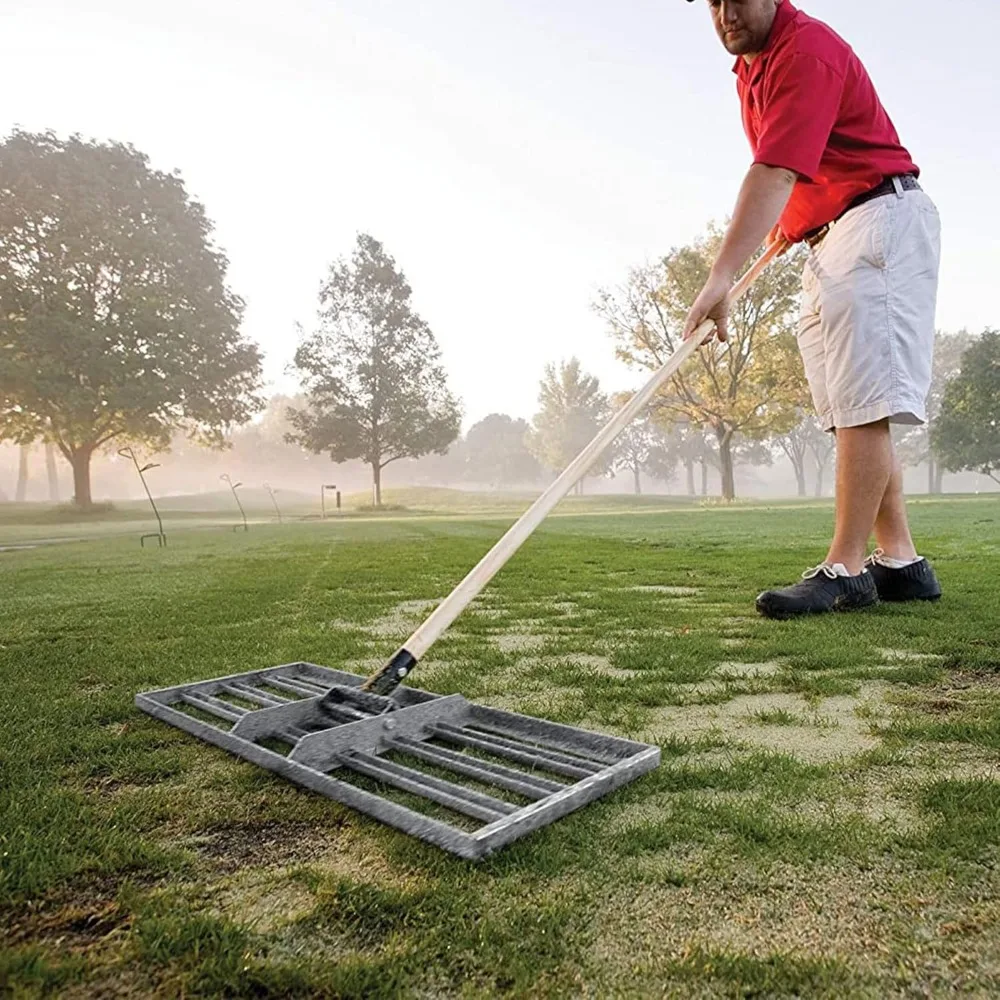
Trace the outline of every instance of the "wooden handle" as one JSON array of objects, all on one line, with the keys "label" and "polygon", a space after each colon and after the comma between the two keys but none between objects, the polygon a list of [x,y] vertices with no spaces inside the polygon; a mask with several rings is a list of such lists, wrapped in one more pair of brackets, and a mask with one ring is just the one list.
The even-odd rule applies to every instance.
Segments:
[{"label": "wooden handle", "polygon": [[[697,350],[702,343],[715,329],[715,322],[707,319],[688,340],[684,341],[662,368],[630,400],[609,422],[580,454],[542,494],[415,632],[387,665],[366,681],[364,688],[387,695],[412,669],[430,647],[481,591],[535,530],[548,514],[590,469],[604,451],[647,405],[661,388]],[[781,240],[771,245],[732,290],[731,302],[742,297],[768,265],[786,246]]]}]

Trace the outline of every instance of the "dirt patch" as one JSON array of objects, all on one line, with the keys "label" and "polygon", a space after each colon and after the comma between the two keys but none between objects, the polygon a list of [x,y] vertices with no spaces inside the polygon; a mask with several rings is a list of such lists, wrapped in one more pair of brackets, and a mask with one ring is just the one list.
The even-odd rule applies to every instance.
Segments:
[{"label": "dirt patch", "polygon": [[89,948],[129,923],[130,915],[121,909],[116,901],[107,899],[81,900],[42,906],[22,914],[15,913],[0,914],[0,941],[9,946],[55,942],[65,949],[74,951]]},{"label": "dirt patch", "polygon": [[193,850],[220,872],[229,873],[247,868],[264,869],[317,861],[336,848],[337,843],[344,839],[340,831],[342,825],[332,820],[319,829],[313,823],[299,822],[289,823],[271,822],[258,825],[248,824],[231,824],[180,840],[177,845]]},{"label": "dirt patch", "polygon": [[337,619],[328,620],[325,624],[325,628],[343,631],[358,631],[379,638],[406,638],[429,612],[439,604],[441,598],[403,601],[389,612],[372,622],[365,624]]},{"label": "dirt patch", "polygon": [[542,648],[549,640],[549,635],[530,632],[523,632],[510,631],[489,636],[489,642],[502,652],[531,652]]},{"label": "dirt patch", "polygon": [[[806,762],[821,763],[855,755],[879,745],[879,739],[871,733],[871,719],[863,719],[856,713],[859,708],[871,715],[877,715],[884,698],[884,685],[863,685],[858,696],[841,696],[824,699],[815,708],[800,696],[789,694],[743,695],[719,705],[664,706],[655,710],[645,737],[654,741],[671,735],[697,737],[714,731],[720,732],[728,738],[792,755]],[[768,713],[783,713],[802,718],[803,725],[761,725],[761,718],[766,719]]]},{"label": "dirt patch", "polygon": [[766,957],[775,953],[811,957],[836,957],[863,971],[892,977],[898,971],[899,945],[912,947],[906,963],[907,979],[924,980],[939,973],[948,977],[942,982],[956,982],[960,966],[978,976],[995,965],[997,947],[994,939],[1000,911],[995,899],[976,907],[980,912],[971,932],[946,933],[967,910],[969,901],[947,888],[935,887],[903,867],[880,863],[868,866],[778,866],[765,872],[749,867],[722,876],[694,877],[690,885],[656,887],[636,892],[635,885],[621,890],[616,901],[609,900],[600,924],[593,957],[598,970],[631,968],[637,954],[649,966],[688,955],[695,948]]},{"label": "dirt patch", "polygon": [[494,607],[489,607],[475,608],[470,608],[470,613],[476,617],[490,619],[498,619],[504,616],[505,613],[503,609]]},{"label": "dirt patch", "polygon": [[238,876],[218,889],[213,903],[219,913],[236,921],[250,926],[259,933],[269,933],[308,914],[315,907],[315,895],[301,880],[290,878],[286,873],[262,875],[259,871],[252,870],[247,874]]},{"label": "dirt patch", "polygon": [[431,610],[439,604],[441,599],[435,599],[413,600],[401,602],[390,612],[364,628],[370,634],[379,638],[404,638],[411,633],[422,617],[426,616]]}]

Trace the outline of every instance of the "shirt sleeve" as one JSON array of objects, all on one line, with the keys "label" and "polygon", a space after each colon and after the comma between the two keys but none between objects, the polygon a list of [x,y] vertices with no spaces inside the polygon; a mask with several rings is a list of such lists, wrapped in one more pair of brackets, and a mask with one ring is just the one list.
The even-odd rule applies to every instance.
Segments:
[{"label": "shirt sleeve", "polygon": [[814,181],[839,113],[844,87],[844,78],[823,60],[810,54],[796,53],[775,65],[765,82],[755,162],[791,170],[810,181]]}]

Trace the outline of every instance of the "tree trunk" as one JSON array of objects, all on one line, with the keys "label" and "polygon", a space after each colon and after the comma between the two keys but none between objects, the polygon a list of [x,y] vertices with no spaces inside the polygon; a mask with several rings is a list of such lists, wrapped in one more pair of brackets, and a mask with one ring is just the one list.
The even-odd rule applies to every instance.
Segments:
[{"label": "tree trunk", "polygon": [[18,476],[15,495],[15,502],[20,503],[25,502],[29,473],[28,457],[30,446],[26,444],[21,444],[19,451],[19,455]]},{"label": "tree trunk", "polygon": [[84,447],[73,451],[71,461],[74,480],[74,494],[73,501],[76,506],[85,509],[90,508],[92,503],[90,469],[93,447]]},{"label": "tree trunk", "polygon": [[943,494],[943,479],[946,469],[939,463],[935,463],[935,469],[934,492],[937,496]]},{"label": "tree trunk", "polygon": [[640,468],[638,464],[633,466],[635,495],[639,497],[642,493],[640,474]]},{"label": "tree trunk", "polygon": [[722,496],[727,502],[736,499],[734,470],[731,446],[732,436],[730,432],[726,431],[719,438],[719,450],[722,485]]},{"label": "tree trunk", "polygon": [[49,441],[45,446],[45,455],[49,494],[49,500],[53,503],[59,503],[60,500],[58,478],[54,445]]},{"label": "tree trunk", "polygon": [[372,463],[373,481],[373,504],[376,508],[381,507],[382,502],[381,485],[381,467],[378,462]]},{"label": "tree trunk", "polygon": [[694,458],[686,458],[684,461],[687,479],[687,492],[689,496],[696,496],[694,472]]},{"label": "tree trunk", "polygon": [[807,488],[805,472],[805,463],[804,456],[800,456],[799,459],[791,458],[795,474],[797,485],[797,494],[799,498],[807,496]]},{"label": "tree trunk", "polygon": [[820,462],[817,457],[816,464],[816,483],[815,496],[820,499],[823,495],[825,464]]},{"label": "tree trunk", "polygon": [[708,496],[708,465],[706,459],[702,457],[701,461],[701,496]]}]

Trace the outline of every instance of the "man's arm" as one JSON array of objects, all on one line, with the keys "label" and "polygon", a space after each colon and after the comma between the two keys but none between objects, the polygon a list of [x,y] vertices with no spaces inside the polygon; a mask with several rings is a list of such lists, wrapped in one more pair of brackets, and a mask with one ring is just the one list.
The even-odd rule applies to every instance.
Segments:
[{"label": "man's arm", "polygon": [[722,341],[728,340],[728,297],[736,275],[777,224],[791,195],[797,176],[796,172],[783,168],[756,163],[750,169],[742,185],[732,220],[708,280],[691,309],[685,324],[683,336],[688,339],[702,322],[709,318],[716,322],[718,338]]}]

